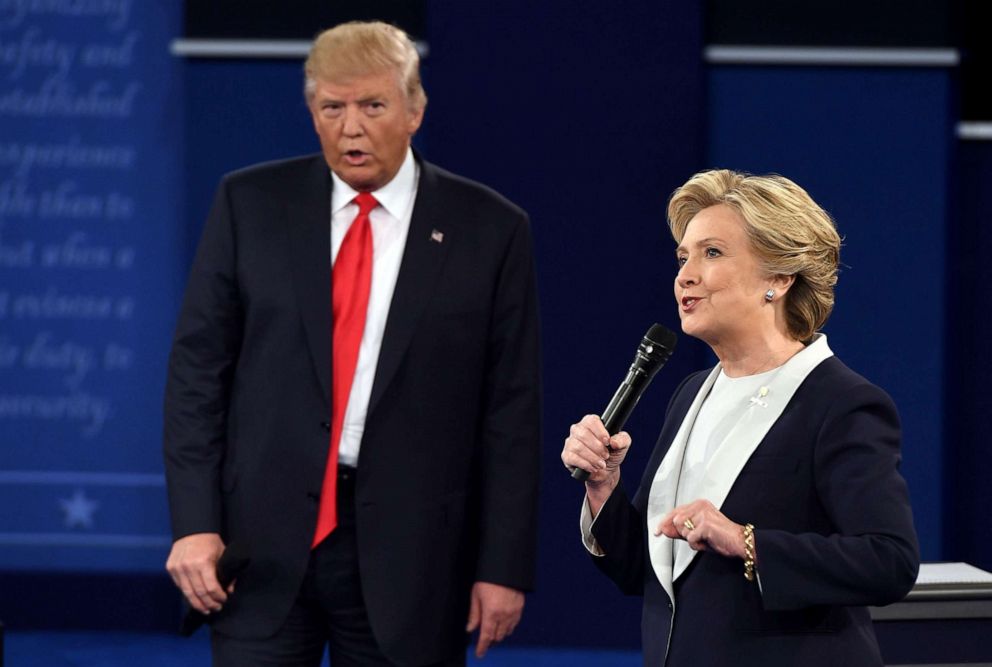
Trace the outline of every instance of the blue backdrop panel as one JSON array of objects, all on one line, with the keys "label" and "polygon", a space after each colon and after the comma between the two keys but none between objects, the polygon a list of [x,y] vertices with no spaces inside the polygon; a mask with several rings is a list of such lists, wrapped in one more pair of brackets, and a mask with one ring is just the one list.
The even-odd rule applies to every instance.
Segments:
[{"label": "blue backdrop panel", "polygon": [[98,3],[0,3],[0,508],[0,569],[160,571],[170,542],[160,452],[162,382],[182,263],[178,235],[181,93],[176,65],[168,53],[168,42],[177,32],[180,18],[178,5],[118,0]]},{"label": "blue backdrop panel", "polygon": [[183,143],[189,151],[184,166],[183,188],[186,195],[186,215],[187,247],[183,259],[187,263],[191,260],[215,190],[223,174],[254,163],[319,151],[320,147],[303,97],[303,61],[295,59],[271,61],[267,60],[192,59],[183,63],[185,131]]},{"label": "blue backdrop panel", "polygon": [[988,517],[988,509],[992,504],[992,440],[990,436],[990,416],[992,412],[992,395],[987,380],[992,364],[992,319],[989,315],[992,310],[992,264],[992,225],[992,141],[966,141],[959,144],[954,206],[949,221],[947,309],[953,316],[949,319],[946,370],[948,415],[946,450],[946,505],[948,509],[944,530],[947,559],[966,561],[992,571],[992,522]]},{"label": "blue backdrop panel", "polygon": [[944,399],[945,245],[949,161],[954,119],[951,113],[951,73],[937,69],[791,68],[715,67],[709,77],[710,164],[755,172],[776,171],[799,182],[834,218],[845,241],[835,311],[825,328],[834,351],[850,366],[889,392],[898,406],[903,423],[903,471],[909,483],[924,559],[941,558]]},{"label": "blue backdrop panel", "polygon": [[[545,419],[538,582],[513,640],[524,643],[639,646],[640,599],[626,598],[594,567],[579,540],[578,519],[584,486],[568,477],[558,457],[569,426],[586,414],[601,412],[627,370],[639,340],[654,321],[680,332],[673,293],[674,249],[664,218],[668,194],[703,165],[703,107],[702,18],[699,3],[661,2],[580,3],[515,1],[496,3],[432,2],[429,6],[427,80],[429,101],[424,129],[429,157],[444,166],[492,185],[529,211],[535,240],[543,337]],[[676,352],[642,399],[628,425],[635,442],[624,469],[627,483],[635,488],[661,426],[666,403],[676,384],[688,373],[712,363],[700,344],[682,335]],[[575,632],[596,617],[601,633]]]}]

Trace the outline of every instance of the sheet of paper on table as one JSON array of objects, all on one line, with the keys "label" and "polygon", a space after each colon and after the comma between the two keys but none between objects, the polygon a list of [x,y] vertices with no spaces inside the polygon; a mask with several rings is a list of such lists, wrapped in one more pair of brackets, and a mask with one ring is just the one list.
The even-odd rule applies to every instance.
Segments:
[{"label": "sheet of paper on table", "polygon": [[992,573],[983,570],[967,563],[959,562],[935,562],[933,563],[921,563],[920,569],[917,580],[917,586],[988,585],[992,585]]}]

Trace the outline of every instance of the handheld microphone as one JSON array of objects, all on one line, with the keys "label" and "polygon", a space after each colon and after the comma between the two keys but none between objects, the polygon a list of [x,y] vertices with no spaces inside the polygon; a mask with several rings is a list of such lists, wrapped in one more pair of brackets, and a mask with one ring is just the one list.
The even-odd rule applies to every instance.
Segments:
[{"label": "handheld microphone", "polygon": [[[620,432],[647,386],[672,354],[677,340],[676,334],[662,325],[656,323],[647,332],[640,343],[626,377],[600,417],[610,436]],[[572,478],[583,482],[590,476],[589,472],[577,466],[572,472]]]}]

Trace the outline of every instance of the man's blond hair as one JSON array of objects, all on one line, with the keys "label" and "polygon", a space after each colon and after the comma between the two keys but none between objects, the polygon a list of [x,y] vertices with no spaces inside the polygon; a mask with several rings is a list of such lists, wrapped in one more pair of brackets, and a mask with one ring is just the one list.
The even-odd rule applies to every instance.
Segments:
[{"label": "man's blond hair", "polygon": [[317,79],[339,81],[353,77],[388,72],[396,72],[400,86],[412,111],[422,111],[426,106],[427,98],[421,82],[419,67],[420,59],[415,45],[405,32],[394,26],[381,22],[368,22],[354,21],[339,25],[320,33],[314,41],[304,66],[305,74],[305,96],[309,104],[315,93]]}]

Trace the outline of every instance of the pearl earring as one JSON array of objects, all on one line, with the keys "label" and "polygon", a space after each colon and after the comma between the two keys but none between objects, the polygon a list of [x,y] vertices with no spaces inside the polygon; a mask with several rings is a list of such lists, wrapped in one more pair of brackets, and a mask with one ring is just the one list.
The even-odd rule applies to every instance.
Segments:
[{"label": "pearl earring", "polygon": [[766,302],[770,302],[774,299],[775,294],[774,290],[770,289],[769,289],[765,292],[764,297],[766,301]]}]

